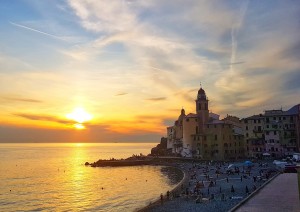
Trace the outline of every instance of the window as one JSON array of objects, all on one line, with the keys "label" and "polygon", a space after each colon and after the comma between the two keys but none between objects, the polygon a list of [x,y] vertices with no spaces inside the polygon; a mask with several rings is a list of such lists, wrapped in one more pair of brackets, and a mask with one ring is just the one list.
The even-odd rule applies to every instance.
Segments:
[{"label": "window", "polygon": [[268,132],[267,130],[266,135],[269,135],[269,131]]},{"label": "window", "polygon": [[274,135],[277,135],[277,131],[274,131]]},{"label": "window", "polygon": [[269,128],[269,125],[266,125],[266,128]]},{"label": "window", "polygon": [[246,130],[248,130],[248,126],[246,126]]},{"label": "window", "polygon": [[249,137],[249,135],[250,134],[246,133],[246,137]]},{"label": "window", "polygon": [[273,120],[276,120],[276,117],[273,117]]},{"label": "window", "polygon": [[214,128],[217,128],[217,125],[215,123]]},{"label": "window", "polygon": [[254,123],[256,123],[256,120],[254,120]]},{"label": "window", "polygon": [[189,122],[189,118],[187,118],[186,121]]},{"label": "window", "polygon": [[217,140],[217,135],[215,135],[215,140]]},{"label": "window", "polygon": [[198,130],[199,130],[197,125],[196,128],[196,134],[198,134]]},{"label": "window", "polygon": [[198,110],[201,110],[201,105],[202,104],[198,103]]},{"label": "window", "polygon": [[203,140],[206,141],[206,136],[203,136]]}]

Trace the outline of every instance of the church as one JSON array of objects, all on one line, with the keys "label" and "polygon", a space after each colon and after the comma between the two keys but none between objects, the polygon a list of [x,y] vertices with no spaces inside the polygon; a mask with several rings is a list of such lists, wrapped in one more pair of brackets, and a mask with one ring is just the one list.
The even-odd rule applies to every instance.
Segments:
[{"label": "church", "polygon": [[245,155],[245,147],[241,121],[237,117],[228,115],[224,119],[220,120],[219,115],[209,112],[209,102],[205,90],[201,87],[198,91],[197,97],[195,101],[195,113],[186,114],[184,109],[182,109],[180,114],[173,126],[167,127],[167,148],[174,154],[181,155],[182,157],[197,158],[211,160],[222,160],[243,158]]}]

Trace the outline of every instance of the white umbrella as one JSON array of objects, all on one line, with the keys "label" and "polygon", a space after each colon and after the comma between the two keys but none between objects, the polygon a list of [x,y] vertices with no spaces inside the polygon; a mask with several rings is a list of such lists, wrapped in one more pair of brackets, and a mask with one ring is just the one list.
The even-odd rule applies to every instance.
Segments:
[{"label": "white umbrella", "polygon": [[230,164],[227,169],[229,169],[235,166],[234,164]]}]

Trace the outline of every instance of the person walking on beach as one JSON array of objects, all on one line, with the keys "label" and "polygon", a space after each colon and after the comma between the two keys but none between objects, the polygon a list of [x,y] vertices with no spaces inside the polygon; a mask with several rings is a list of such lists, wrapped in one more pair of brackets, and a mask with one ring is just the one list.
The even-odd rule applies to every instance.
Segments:
[{"label": "person walking on beach", "polygon": [[162,206],[163,203],[163,196],[162,192],[160,196],[161,204]]}]

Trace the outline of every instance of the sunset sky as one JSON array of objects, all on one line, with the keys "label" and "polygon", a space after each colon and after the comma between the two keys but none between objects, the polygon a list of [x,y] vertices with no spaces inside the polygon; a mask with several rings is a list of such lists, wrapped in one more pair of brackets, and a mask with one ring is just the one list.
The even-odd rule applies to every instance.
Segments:
[{"label": "sunset sky", "polygon": [[[73,0],[0,0],[0,142],[99,142],[122,141],[159,141],[160,137],[165,135],[166,126],[171,125],[178,116],[183,106],[188,114],[195,111],[194,101],[201,82],[210,101],[210,110],[224,117],[227,113],[241,118],[260,113],[267,109],[287,109],[300,102],[300,5],[298,1],[290,0],[217,1],[207,0]],[[85,119],[78,119],[79,112]]]}]

